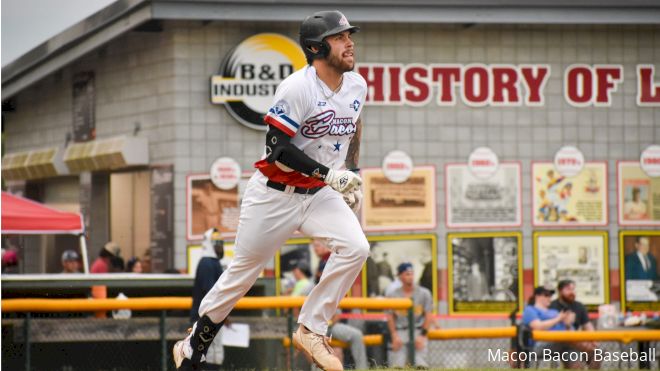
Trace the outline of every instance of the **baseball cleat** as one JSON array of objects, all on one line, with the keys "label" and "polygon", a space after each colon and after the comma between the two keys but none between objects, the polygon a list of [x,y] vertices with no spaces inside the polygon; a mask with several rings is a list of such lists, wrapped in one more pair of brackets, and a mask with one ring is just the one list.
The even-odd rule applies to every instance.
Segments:
[{"label": "baseball cleat", "polygon": [[300,325],[298,329],[292,336],[294,346],[305,355],[309,361],[314,363],[320,368],[325,371],[343,371],[343,366],[341,362],[334,354],[334,352],[324,336],[312,332],[305,329],[303,325]]}]

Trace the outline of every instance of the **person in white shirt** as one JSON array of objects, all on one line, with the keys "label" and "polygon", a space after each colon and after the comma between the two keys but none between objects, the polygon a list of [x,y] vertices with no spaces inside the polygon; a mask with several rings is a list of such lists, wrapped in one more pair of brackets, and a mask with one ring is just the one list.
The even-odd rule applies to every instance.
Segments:
[{"label": "person in white shirt", "polygon": [[340,11],[322,11],[305,18],[300,28],[300,43],[309,64],[289,76],[278,86],[272,107],[264,119],[268,126],[264,157],[254,164],[257,170],[248,182],[242,202],[233,261],[201,303],[199,311],[200,317],[189,336],[174,345],[174,361],[178,370],[198,369],[204,362],[204,355],[222,323],[237,301],[250,289],[265,265],[292,234],[297,230],[308,236],[326,239],[332,254],[317,285],[311,290],[300,312],[298,330],[292,335],[294,345],[323,370],[342,370],[343,366],[330,347],[324,335],[341,299],[353,283],[369,254],[369,244],[354,213],[360,206],[362,180],[356,175],[362,126],[360,116],[367,94],[366,81],[353,71],[355,64],[355,46],[351,35],[359,29],[351,25]]}]

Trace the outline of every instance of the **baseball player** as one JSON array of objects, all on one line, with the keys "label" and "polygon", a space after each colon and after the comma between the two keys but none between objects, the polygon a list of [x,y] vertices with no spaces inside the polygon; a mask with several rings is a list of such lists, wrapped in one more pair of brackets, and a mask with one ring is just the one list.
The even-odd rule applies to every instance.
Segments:
[{"label": "baseball player", "polygon": [[323,11],[306,18],[300,28],[300,43],[309,64],[282,81],[276,92],[273,105],[264,119],[268,126],[264,157],[254,165],[258,169],[248,182],[242,202],[233,261],[202,301],[199,311],[200,318],[193,326],[191,334],[174,345],[174,360],[178,370],[199,370],[209,345],[236,302],[247,292],[278,248],[297,230],[308,236],[327,239],[329,248],[333,251],[319,282],[309,294],[300,312],[298,329],[293,335],[293,344],[323,370],[343,370],[342,364],[334,354],[324,335],[341,299],[353,283],[369,253],[369,245],[353,210],[358,210],[361,199],[361,179],[352,171],[357,169],[362,125],[359,117],[367,94],[366,82],[359,74],[352,72],[355,64],[353,33],[359,31],[338,11]]}]

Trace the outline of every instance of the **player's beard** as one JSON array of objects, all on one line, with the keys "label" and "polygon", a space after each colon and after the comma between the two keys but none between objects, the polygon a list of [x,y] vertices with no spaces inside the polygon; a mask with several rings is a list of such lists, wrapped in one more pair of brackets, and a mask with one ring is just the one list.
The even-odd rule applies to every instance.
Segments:
[{"label": "player's beard", "polygon": [[354,60],[355,57],[353,57],[353,62],[348,62],[343,59],[340,54],[338,55],[334,53],[330,53],[327,59],[327,62],[330,67],[334,68],[337,72],[342,73],[346,72],[353,71],[355,65]]}]

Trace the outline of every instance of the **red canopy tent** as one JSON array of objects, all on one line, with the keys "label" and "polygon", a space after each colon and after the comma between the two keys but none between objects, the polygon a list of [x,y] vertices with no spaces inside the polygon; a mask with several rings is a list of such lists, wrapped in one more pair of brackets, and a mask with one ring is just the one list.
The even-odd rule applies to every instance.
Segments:
[{"label": "red canopy tent", "polygon": [[60,211],[31,200],[2,192],[2,212],[1,216],[2,226],[1,230],[3,234],[72,234],[80,236],[81,248],[84,272],[88,274],[88,266],[86,246],[84,235],[84,226],[82,218],[80,214]]}]

